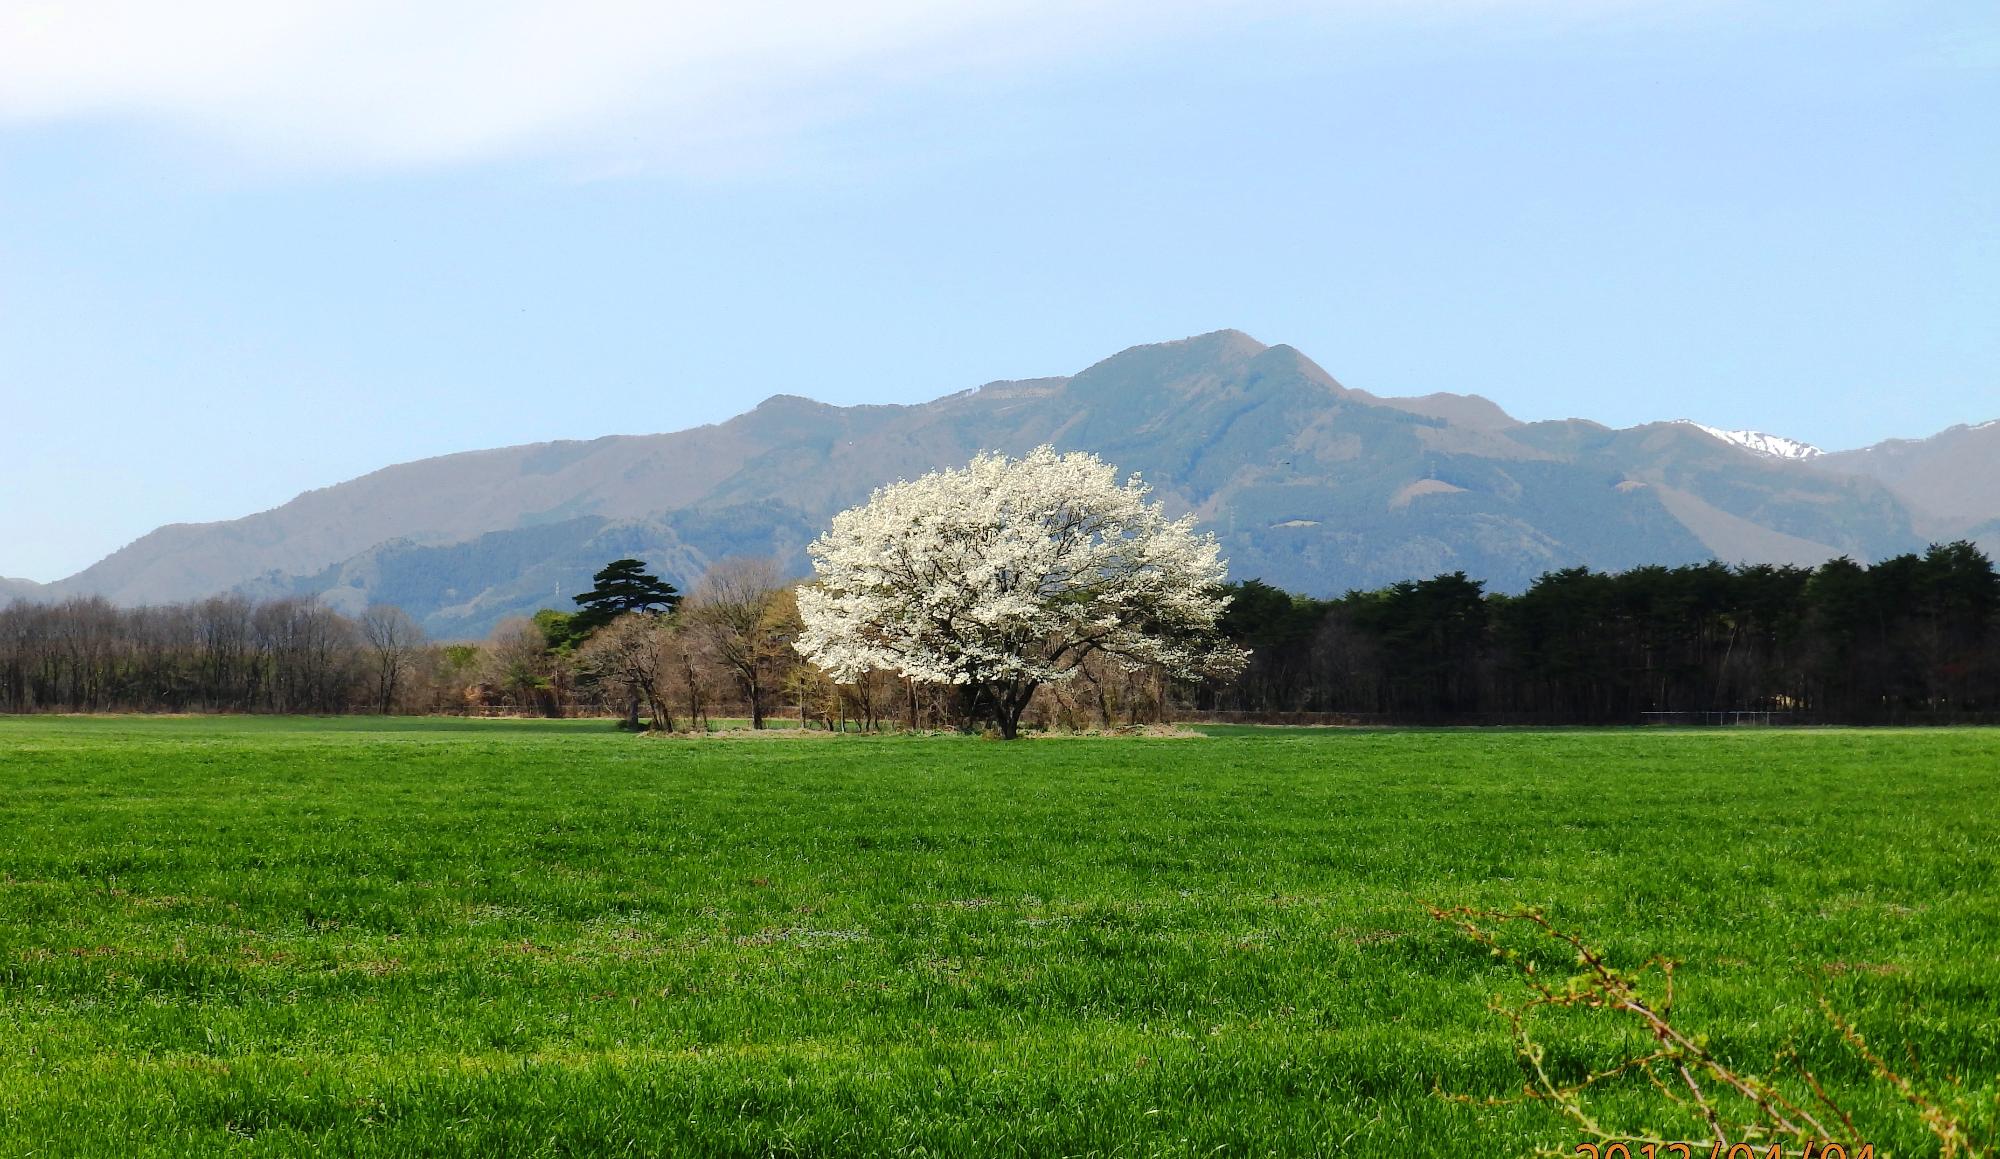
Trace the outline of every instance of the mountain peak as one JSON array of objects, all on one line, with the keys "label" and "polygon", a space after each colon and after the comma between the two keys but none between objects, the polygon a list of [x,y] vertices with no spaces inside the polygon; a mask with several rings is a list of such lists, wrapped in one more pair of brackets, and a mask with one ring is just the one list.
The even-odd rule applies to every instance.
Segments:
[{"label": "mountain peak", "polygon": [[1815,458],[1826,454],[1820,447],[1784,437],[1752,430],[1727,430],[1680,418],[1675,423],[1693,427],[1716,439],[1755,454],[1781,459],[1798,460]]},{"label": "mountain peak", "polygon": [[1081,371],[1070,380],[1068,390],[1075,399],[1099,404],[1151,407],[1168,398],[1184,398],[1205,394],[1242,380],[1259,358],[1273,349],[1238,330],[1220,330],[1183,339],[1130,347]]},{"label": "mountain peak", "polygon": [[1185,346],[1229,353],[1240,353],[1244,356],[1253,356],[1267,350],[1267,345],[1243,331],[1231,328],[1225,328],[1175,340],[1154,344],[1166,347]]},{"label": "mountain peak", "polygon": [[1087,368],[1078,377],[1112,366],[1142,366],[1147,367],[1237,364],[1246,362],[1269,349],[1265,344],[1240,330],[1222,329],[1181,339],[1131,346]]},{"label": "mountain peak", "polygon": [[788,393],[778,393],[767,397],[756,405],[750,413],[766,411],[788,411],[802,409],[820,409],[829,405],[805,396]]}]

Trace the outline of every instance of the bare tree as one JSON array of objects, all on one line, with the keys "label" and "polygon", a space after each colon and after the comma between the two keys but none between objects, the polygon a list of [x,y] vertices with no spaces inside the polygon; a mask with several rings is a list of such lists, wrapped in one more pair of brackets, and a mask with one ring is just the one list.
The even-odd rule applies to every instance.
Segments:
[{"label": "bare tree", "polygon": [[668,618],[644,613],[624,613],[594,633],[578,654],[579,661],[598,681],[616,688],[624,703],[624,727],[637,731],[642,701],[650,713],[655,730],[674,730],[669,686],[677,666],[674,645],[675,626]]},{"label": "bare tree", "polygon": [[853,715],[859,718],[863,731],[875,732],[904,691],[903,681],[894,672],[884,669],[868,669],[851,682],[840,687],[844,705],[852,705]]},{"label": "bare tree", "polygon": [[310,597],[288,597],[259,606],[252,617],[252,627],[258,645],[270,664],[268,693],[275,712],[333,712],[345,709],[354,676],[356,633],[353,622]]},{"label": "bare tree", "polygon": [[[785,690],[797,707],[800,728],[804,729],[815,719],[829,731],[844,730],[845,700],[841,694],[841,687],[823,670],[814,665],[799,664],[792,667],[784,681]],[[838,722],[835,714],[843,714]]]},{"label": "bare tree", "polygon": [[216,711],[241,711],[254,707],[263,674],[256,661],[257,651],[254,646],[253,607],[246,598],[234,595],[209,597],[192,607],[197,654],[196,667],[200,681],[207,692],[208,707]]},{"label": "bare tree", "polygon": [[714,680],[710,671],[712,667],[683,622],[683,632],[677,638],[671,662],[671,684],[685,704],[690,729],[706,729],[709,723],[708,708],[715,698]]},{"label": "bare tree", "polygon": [[399,608],[389,605],[374,605],[365,610],[358,623],[359,631],[367,649],[375,687],[378,711],[386,715],[394,707],[403,677],[408,673],[424,642],[424,633],[417,623]]},{"label": "bare tree", "polygon": [[459,642],[429,646],[420,652],[414,678],[421,686],[422,702],[430,713],[462,713],[479,700],[481,676],[486,663],[482,646],[474,643]]},{"label": "bare tree", "polygon": [[501,621],[489,636],[484,647],[482,674],[484,682],[513,697],[515,705],[542,704],[544,694],[550,687],[547,640],[542,629],[526,617],[516,616]]},{"label": "bare tree", "polygon": [[685,614],[701,650],[737,685],[750,711],[753,728],[763,728],[769,707],[782,688],[785,674],[796,660],[791,645],[799,630],[797,603],[790,588],[782,581],[777,563],[767,558],[733,557],[712,565],[688,598]]}]

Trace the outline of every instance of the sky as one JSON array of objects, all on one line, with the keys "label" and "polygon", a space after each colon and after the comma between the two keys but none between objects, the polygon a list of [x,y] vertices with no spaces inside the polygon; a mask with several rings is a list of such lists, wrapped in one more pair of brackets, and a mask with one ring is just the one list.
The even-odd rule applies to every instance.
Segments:
[{"label": "sky", "polygon": [[1128,346],[1230,327],[1300,348],[1347,385],[1387,395],[1475,391],[1525,419],[1583,416],[1618,426],[1681,417],[1843,448],[2000,417],[2000,8],[1992,4],[1613,0],[1066,0],[653,3],[388,0],[0,0],[0,576],[56,580],[164,523],[234,518],[394,462],[502,444],[672,430],[725,419],[778,392],[843,403],[920,401],[996,379],[1071,373]]}]

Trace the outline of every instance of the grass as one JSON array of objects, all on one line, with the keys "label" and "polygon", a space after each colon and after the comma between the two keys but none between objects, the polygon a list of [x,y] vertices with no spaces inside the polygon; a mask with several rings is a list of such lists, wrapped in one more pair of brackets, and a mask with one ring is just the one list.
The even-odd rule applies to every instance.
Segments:
[{"label": "grass", "polygon": [[[1424,914],[1420,904],[1540,905],[1629,965],[1661,952],[1683,960],[1681,1012],[1753,1068],[1790,1041],[1879,1128],[1881,1149],[1926,1155],[1925,1134],[1841,1047],[1813,1005],[1822,991],[1898,1060],[1991,1085],[2000,1052],[2000,730],[1617,732],[1217,730],[1213,738],[1001,744],[953,738],[856,737],[812,744],[637,739],[594,721],[8,718],[0,734],[0,1155],[1159,1154],[1509,1155],[1575,1140],[1545,1109],[1464,1107],[1433,1089],[1502,1096],[1521,1086],[1505,1033],[1484,1007],[1513,984],[1503,966]],[[1582,1069],[1630,1045],[1613,1026],[1555,1027],[1551,1065]]]}]

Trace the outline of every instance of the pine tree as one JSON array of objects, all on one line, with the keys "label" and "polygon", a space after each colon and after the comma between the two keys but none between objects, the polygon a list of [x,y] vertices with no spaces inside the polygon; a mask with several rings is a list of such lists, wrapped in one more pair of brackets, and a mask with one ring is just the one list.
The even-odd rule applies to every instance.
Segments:
[{"label": "pine tree", "polygon": [[593,576],[594,588],[573,597],[580,609],[569,619],[568,628],[572,639],[582,639],[626,612],[671,612],[680,604],[681,596],[674,586],[647,572],[644,561],[633,558],[622,558],[611,562]]}]

